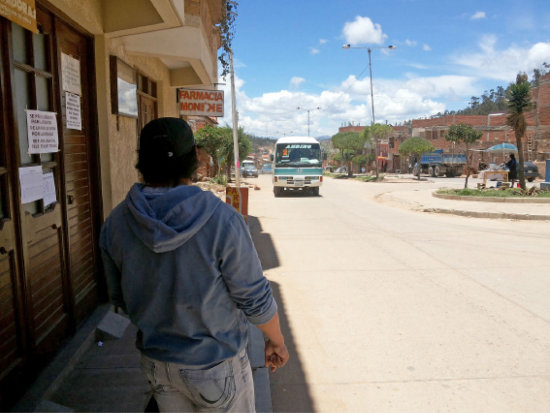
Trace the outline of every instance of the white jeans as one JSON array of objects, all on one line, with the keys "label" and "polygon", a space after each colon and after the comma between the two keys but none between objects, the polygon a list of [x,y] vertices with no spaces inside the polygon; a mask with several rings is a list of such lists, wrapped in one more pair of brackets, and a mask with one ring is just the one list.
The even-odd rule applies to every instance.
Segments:
[{"label": "white jeans", "polygon": [[244,348],[238,355],[219,364],[209,369],[201,370],[181,364],[158,361],[142,355],[141,364],[142,370],[150,384],[160,412],[255,412],[255,402],[252,372],[246,351]]}]

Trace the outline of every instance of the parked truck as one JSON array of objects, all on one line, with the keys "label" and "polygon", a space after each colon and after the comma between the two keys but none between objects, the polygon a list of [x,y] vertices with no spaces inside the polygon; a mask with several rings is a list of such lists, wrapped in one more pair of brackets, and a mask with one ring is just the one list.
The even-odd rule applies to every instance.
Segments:
[{"label": "parked truck", "polygon": [[448,177],[460,176],[466,163],[466,158],[464,154],[445,153],[441,148],[432,152],[422,154],[420,162],[415,165],[413,172],[416,176],[418,173],[418,168],[421,168],[420,172],[435,177],[445,175]]}]

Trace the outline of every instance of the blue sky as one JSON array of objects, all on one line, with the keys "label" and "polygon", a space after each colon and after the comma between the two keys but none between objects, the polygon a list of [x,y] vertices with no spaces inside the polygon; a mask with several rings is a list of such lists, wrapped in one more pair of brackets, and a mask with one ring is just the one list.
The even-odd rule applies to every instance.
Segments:
[{"label": "blue sky", "polygon": [[[249,133],[259,136],[307,135],[309,110],[311,136],[334,135],[339,126],[349,123],[368,125],[372,120],[367,47],[372,47],[372,61],[375,121],[395,124],[445,111],[466,108],[471,96],[480,96],[485,90],[508,85],[519,71],[526,71],[530,77],[534,68],[541,68],[543,62],[550,63],[550,3],[546,0],[462,0],[458,1],[398,0],[239,0],[233,43],[239,123]],[[226,80],[226,117],[219,119],[221,124],[231,123],[230,85],[228,76]],[[366,49],[342,49],[346,42]],[[398,46],[393,50],[387,49],[388,44]]]}]

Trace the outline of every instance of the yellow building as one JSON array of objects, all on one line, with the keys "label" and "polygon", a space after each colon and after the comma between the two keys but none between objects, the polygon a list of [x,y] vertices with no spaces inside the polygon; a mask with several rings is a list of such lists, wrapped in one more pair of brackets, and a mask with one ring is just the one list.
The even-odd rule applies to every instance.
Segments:
[{"label": "yellow building", "polygon": [[217,56],[221,43],[218,25],[225,17],[224,0],[35,0],[0,0],[0,178],[0,401],[4,411],[16,399],[65,340],[72,335],[106,295],[97,243],[101,222],[139,178],[135,169],[138,132],[144,124],[155,117],[178,116],[177,88],[184,87],[213,89],[217,81]]}]

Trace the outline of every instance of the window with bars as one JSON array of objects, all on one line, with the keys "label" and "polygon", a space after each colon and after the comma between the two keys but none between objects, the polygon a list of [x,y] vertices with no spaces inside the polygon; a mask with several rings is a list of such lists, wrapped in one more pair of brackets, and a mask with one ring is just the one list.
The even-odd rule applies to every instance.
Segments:
[{"label": "window with bars", "polygon": [[[27,31],[17,24],[11,23],[11,39],[13,54],[14,78],[14,111],[16,119],[16,127],[18,139],[19,156],[18,163],[19,167],[42,165],[43,173],[52,172],[57,173],[57,162],[55,153],[35,154],[29,154],[28,147],[26,110],[30,109],[54,112],[52,61],[52,39],[50,34],[43,31],[37,34]],[[25,204],[24,208],[26,212],[33,214],[44,213],[47,209],[42,200]]]},{"label": "window with bars", "polygon": [[158,118],[158,111],[157,102],[158,98],[157,93],[157,83],[144,75],[140,73],[138,73],[138,126],[138,134],[145,125],[152,120]]}]

